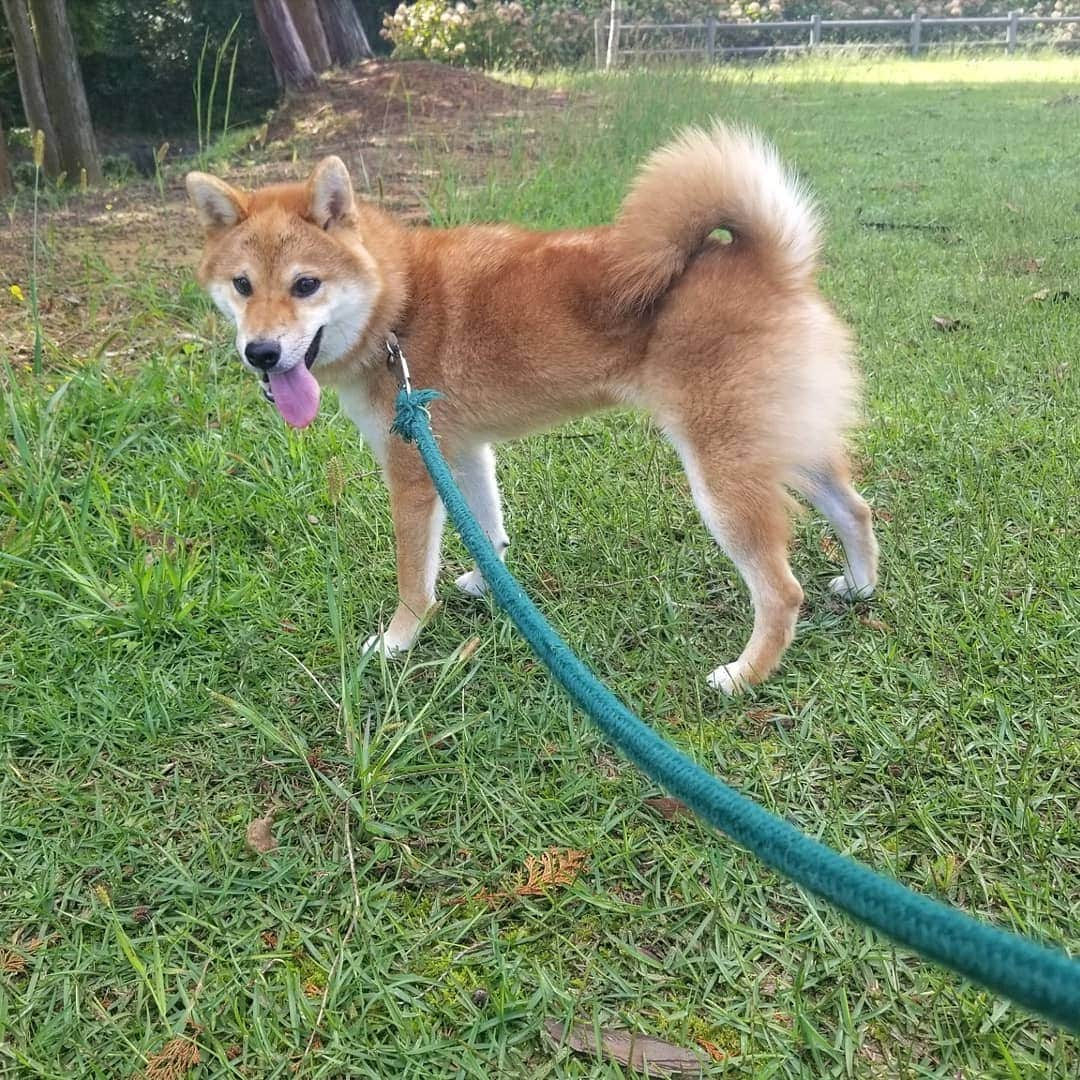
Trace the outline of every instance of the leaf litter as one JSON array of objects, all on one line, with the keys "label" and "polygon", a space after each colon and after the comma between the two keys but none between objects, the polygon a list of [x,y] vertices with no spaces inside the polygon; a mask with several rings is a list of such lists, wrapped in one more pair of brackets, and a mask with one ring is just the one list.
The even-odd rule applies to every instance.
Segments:
[{"label": "leaf litter", "polygon": [[603,1028],[596,1030],[587,1024],[574,1024],[569,1029],[560,1021],[549,1019],[542,1024],[548,1035],[559,1047],[566,1046],[578,1053],[601,1059],[608,1059],[649,1077],[703,1077],[705,1065],[697,1052],[652,1036],[645,1035],[625,1029]]}]

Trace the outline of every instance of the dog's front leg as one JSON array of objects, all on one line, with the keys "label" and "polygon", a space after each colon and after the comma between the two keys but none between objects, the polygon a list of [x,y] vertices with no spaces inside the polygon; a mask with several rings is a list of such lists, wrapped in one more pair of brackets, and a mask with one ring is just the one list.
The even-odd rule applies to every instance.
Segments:
[{"label": "dog's front leg", "polygon": [[399,604],[387,628],[366,641],[364,649],[379,646],[390,656],[406,651],[412,646],[427,615],[435,605],[435,583],[439,567],[441,538],[445,515],[444,508],[415,449],[402,444],[391,449],[385,470],[385,477],[389,489],[396,544]]}]

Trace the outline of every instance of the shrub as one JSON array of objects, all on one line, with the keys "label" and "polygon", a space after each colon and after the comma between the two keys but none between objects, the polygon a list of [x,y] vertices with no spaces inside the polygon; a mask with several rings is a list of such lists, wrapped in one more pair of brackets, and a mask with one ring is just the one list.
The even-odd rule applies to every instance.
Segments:
[{"label": "shrub", "polygon": [[420,58],[470,66],[538,67],[573,64],[584,58],[592,50],[592,13],[551,3],[538,3],[527,6],[516,1],[480,0],[471,5],[461,2],[451,4],[444,0],[417,0],[411,4],[401,4],[394,13],[385,17],[382,36],[393,44],[395,58]]},{"label": "shrub", "polygon": [[[472,66],[542,67],[575,64],[592,56],[592,21],[597,14],[606,21],[608,2],[596,0],[574,5],[547,0],[476,0],[471,4],[441,0],[418,0],[411,4],[401,4],[393,14],[385,17],[382,36],[393,44],[395,57],[428,59]],[[1010,10],[1009,0],[722,0],[622,0],[624,23],[694,23],[713,17],[722,22],[761,23],[764,36],[769,22],[785,19],[805,19],[816,12],[827,18],[908,18],[915,10],[928,17],[1002,15]],[[1024,14],[1068,14],[1080,12],[1080,0],[1041,0],[1025,10]],[[684,44],[676,39],[682,32],[648,32],[650,44]],[[845,32],[846,40],[874,40],[878,35],[871,29]],[[1079,36],[1072,26],[1053,30],[1054,39],[1066,42]],[[958,42],[978,36],[977,28],[967,27]],[[989,27],[982,36],[1002,37],[1001,27]],[[751,44],[746,37],[732,44]],[[889,32],[888,41],[896,41],[895,32]]]}]

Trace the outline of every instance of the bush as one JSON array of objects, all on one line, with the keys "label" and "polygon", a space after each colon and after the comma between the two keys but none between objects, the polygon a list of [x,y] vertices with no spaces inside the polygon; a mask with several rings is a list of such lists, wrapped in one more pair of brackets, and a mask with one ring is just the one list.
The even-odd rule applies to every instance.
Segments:
[{"label": "bush", "polygon": [[[395,58],[420,58],[478,67],[536,67],[573,65],[591,57],[593,46],[592,21],[598,14],[605,23],[609,4],[601,0],[571,6],[546,0],[476,0],[471,4],[446,0],[418,0],[411,4],[401,4],[393,14],[385,17],[382,36],[393,44]],[[1004,15],[1010,8],[1009,0],[723,0],[622,0],[624,22],[693,23],[713,17],[722,22],[761,23],[765,42],[768,22],[786,19],[806,19],[816,12],[827,18],[908,18],[915,10],[926,16]],[[1027,14],[1070,14],[1080,11],[1080,0],[1042,0],[1023,12]],[[846,31],[846,40],[870,41],[878,36],[873,30]],[[651,46],[671,38],[672,46],[685,43],[661,31],[648,33]],[[1052,31],[1052,36],[1063,43],[1076,36],[1071,26]],[[976,28],[966,27],[957,43],[979,36]],[[982,36],[1002,37],[1001,27],[990,27]],[[730,44],[752,44],[747,37]],[[887,39],[895,42],[895,31]]]},{"label": "bush", "polygon": [[516,1],[480,0],[471,5],[461,2],[452,4],[444,0],[417,0],[411,4],[401,4],[394,13],[385,17],[382,36],[394,45],[394,58],[419,58],[477,67],[537,67],[575,64],[592,53],[592,13],[550,3],[523,4]]}]

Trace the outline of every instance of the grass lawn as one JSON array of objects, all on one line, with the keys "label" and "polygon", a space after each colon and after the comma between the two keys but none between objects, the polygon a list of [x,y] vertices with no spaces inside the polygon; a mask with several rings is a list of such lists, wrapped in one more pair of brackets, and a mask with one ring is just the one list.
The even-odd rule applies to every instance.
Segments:
[{"label": "grass lawn", "polygon": [[[313,430],[290,433],[235,361],[229,335],[190,280],[176,293],[147,286],[143,303],[184,323],[129,369],[60,356],[43,380],[6,370],[0,445],[0,1076],[124,1078],[176,1036],[195,1040],[202,1077],[618,1077],[619,1068],[551,1048],[545,1018],[633,1028],[687,1046],[711,1044],[710,1076],[1060,1078],[1080,1072],[1077,1041],[865,932],[682,816],[667,821],[644,801],[659,794],[574,714],[500,615],[441,586],[445,605],[406,664],[359,661],[358,645],[393,608],[393,555],[386,499],[371,462],[331,397]],[[515,570],[563,634],[642,715],[719,775],[828,843],[1004,926],[1080,948],[1080,531],[1076,505],[1080,444],[1080,62],[1023,59],[760,66],[725,75],[558,76],[572,100],[537,133],[510,124],[486,185],[442,162],[425,195],[438,223],[504,217],[546,227],[608,221],[639,158],[681,124],[718,114],[759,124],[810,179],[829,220],[823,286],[859,334],[869,420],[858,440],[859,483],[876,509],[884,575],[879,598],[850,610],[829,600],[824,586],[839,561],[832,537],[812,514],[799,521],[794,561],[808,604],[783,670],[750,697],[728,701],[706,688],[704,674],[738,653],[751,621],[745,592],[696,517],[673,453],[635,416],[598,417],[505,449],[500,459]],[[542,895],[486,901],[482,893],[513,892],[526,859],[553,848],[587,853],[579,877]],[[259,857],[245,845],[247,824],[272,808],[277,849]],[[449,571],[465,567],[459,543],[447,541]]]}]

